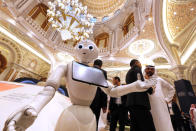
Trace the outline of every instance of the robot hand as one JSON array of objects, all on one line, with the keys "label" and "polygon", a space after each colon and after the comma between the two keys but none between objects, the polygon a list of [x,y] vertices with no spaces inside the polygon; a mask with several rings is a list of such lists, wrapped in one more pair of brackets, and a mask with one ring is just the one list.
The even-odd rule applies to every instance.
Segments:
[{"label": "robot hand", "polygon": [[28,107],[27,109],[27,107],[17,112],[10,116],[6,122],[5,123],[3,131],[24,131],[33,124],[33,123],[36,118],[38,113],[32,108]]}]

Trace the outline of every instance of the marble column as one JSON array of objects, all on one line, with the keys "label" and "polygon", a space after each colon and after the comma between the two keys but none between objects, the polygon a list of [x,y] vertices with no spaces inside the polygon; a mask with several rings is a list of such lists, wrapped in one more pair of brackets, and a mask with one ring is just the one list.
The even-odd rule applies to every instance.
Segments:
[{"label": "marble column", "polygon": [[120,25],[116,28],[115,33],[115,44],[114,48],[119,48],[120,42],[120,41],[123,37],[122,25],[121,27]]},{"label": "marble column", "polygon": [[177,65],[181,65],[181,62],[178,51],[179,46],[175,43],[176,44],[171,44],[171,50],[173,55],[175,59],[175,61]]},{"label": "marble column", "polygon": [[173,73],[175,73],[177,80],[185,79],[185,75],[184,72],[187,67],[182,65],[178,65],[173,67],[170,69]]},{"label": "marble column", "polygon": [[112,51],[114,47],[113,38],[113,31],[109,31],[109,40],[108,45],[109,43],[108,50]]}]

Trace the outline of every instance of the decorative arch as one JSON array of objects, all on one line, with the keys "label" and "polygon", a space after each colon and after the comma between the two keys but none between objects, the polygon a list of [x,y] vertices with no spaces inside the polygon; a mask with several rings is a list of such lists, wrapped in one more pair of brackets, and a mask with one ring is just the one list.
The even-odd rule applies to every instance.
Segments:
[{"label": "decorative arch", "polygon": [[[9,59],[7,59],[7,65],[13,63],[20,64],[21,62],[22,56],[20,50],[18,46],[16,46],[16,44],[12,42],[8,39],[3,36],[2,37],[0,33],[0,48],[1,48],[8,51],[9,54],[11,55]],[[7,57],[6,55],[3,56]]]},{"label": "decorative arch", "polygon": [[50,23],[48,21],[49,17],[47,15],[47,10],[48,8],[45,4],[41,3],[37,5],[27,14],[39,25],[40,25],[43,30],[47,31],[50,25]]},{"label": "decorative arch", "polygon": [[172,65],[176,65],[180,63],[178,63],[178,58],[176,58],[174,53],[173,52],[171,48],[171,44],[164,30],[163,21],[163,13],[162,15],[163,7],[163,2],[167,0],[155,0],[153,3],[153,9],[152,7],[153,11],[153,16],[154,20],[153,18],[154,27],[158,41],[159,41],[161,47],[164,51],[168,57],[169,62],[168,60],[168,62]]},{"label": "decorative arch", "polygon": [[130,30],[135,26],[134,13],[131,13],[126,20],[123,26],[123,34],[126,35],[129,31]]},{"label": "decorative arch", "polygon": [[188,68],[187,75],[188,80],[190,80],[192,84],[196,85],[196,77],[195,79],[196,75],[196,60],[192,62]]},{"label": "decorative arch", "polygon": [[192,70],[191,75],[191,79],[192,77],[191,82],[193,85],[196,85],[196,67]]},{"label": "decorative arch", "polygon": [[95,42],[97,46],[97,47],[102,48],[106,48],[109,42],[109,34],[105,32],[100,34],[95,37]]},{"label": "decorative arch", "polygon": [[168,64],[168,60],[166,58],[162,57],[158,57],[154,59],[153,58],[153,62],[156,64]]},{"label": "decorative arch", "polygon": [[6,68],[7,64],[7,60],[4,55],[1,54],[1,50],[0,52],[0,75]]}]

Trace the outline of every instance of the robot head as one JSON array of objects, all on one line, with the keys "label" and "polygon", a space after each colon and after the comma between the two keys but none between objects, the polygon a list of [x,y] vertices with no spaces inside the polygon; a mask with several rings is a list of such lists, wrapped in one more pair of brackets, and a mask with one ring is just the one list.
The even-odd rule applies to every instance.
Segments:
[{"label": "robot head", "polygon": [[79,42],[75,47],[75,52],[76,56],[79,61],[79,62],[83,63],[87,63],[86,64],[91,62],[98,57],[98,49],[96,45],[95,45],[93,41],[89,40],[83,40]]}]

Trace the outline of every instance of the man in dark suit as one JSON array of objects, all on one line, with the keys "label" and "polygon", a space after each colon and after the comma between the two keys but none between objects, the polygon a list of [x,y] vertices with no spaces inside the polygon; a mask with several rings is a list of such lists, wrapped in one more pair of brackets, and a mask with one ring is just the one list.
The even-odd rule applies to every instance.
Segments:
[{"label": "man in dark suit", "polygon": [[[182,121],[182,117],[181,112],[176,102],[176,96],[173,97],[175,98],[173,98],[171,103],[168,103],[168,108],[170,115],[172,123],[174,130],[175,131],[182,131],[182,125],[183,127]],[[187,131],[191,130],[186,128],[185,127],[186,131]]]},{"label": "man in dark suit", "polygon": [[[131,126],[130,131],[155,131],[155,127],[154,125],[152,116],[150,110],[151,110],[148,94],[152,94],[153,90],[151,87],[150,89],[145,92],[133,93],[129,93],[127,96],[127,106],[130,113],[131,121]],[[126,75],[126,84],[129,84],[134,82],[138,80],[139,79],[143,81],[144,81],[144,79],[141,70],[142,67],[140,62],[138,60],[134,59],[130,62],[130,64],[131,68]]]},{"label": "man in dark suit", "polygon": [[[101,108],[104,114],[105,112],[106,114],[107,106],[107,96],[98,86],[97,91],[95,97],[90,107],[95,115],[96,116],[97,128],[98,130],[98,124]],[[101,69],[102,65],[102,61],[98,59],[94,61],[94,65],[93,65],[94,67],[99,69],[103,71],[105,78],[106,80],[107,78],[107,72],[105,70]]]},{"label": "man in dark suit", "polygon": [[[128,113],[126,108],[126,104],[127,96],[125,96],[127,95],[116,98],[112,97],[110,98],[109,109],[111,117],[110,127],[110,131],[115,131],[117,126],[117,121],[119,121],[119,126],[120,124],[119,131],[124,131],[125,127],[125,123]],[[118,86],[122,85],[120,83],[120,78],[116,76],[116,77],[113,78],[113,85]]]}]

